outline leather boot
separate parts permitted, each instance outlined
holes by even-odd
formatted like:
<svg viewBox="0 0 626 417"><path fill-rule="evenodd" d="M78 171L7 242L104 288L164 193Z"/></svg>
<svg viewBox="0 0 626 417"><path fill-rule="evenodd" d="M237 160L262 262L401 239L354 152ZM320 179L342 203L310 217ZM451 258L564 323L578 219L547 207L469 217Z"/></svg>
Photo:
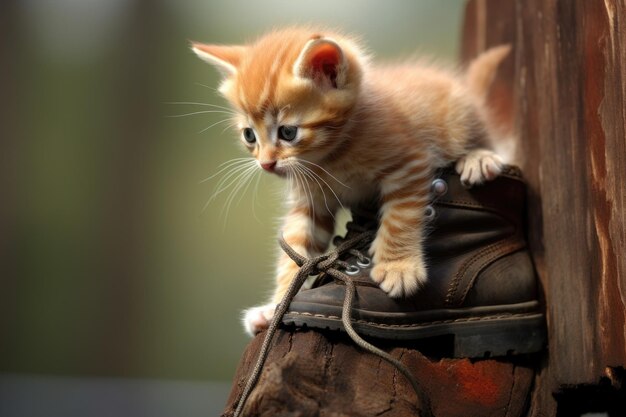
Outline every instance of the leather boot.
<svg viewBox="0 0 626 417"><path fill-rule="evenodd" d="M537 282L532 262L527 249L524 233L525 185L517 168L508 166L501 176L485 185L465 188L453 169L442 170L432 184L433 201L427 210L429 224L425 247L429 281L412 297L396 299L388 297L369 277L371 263L365 246L344 257L344 271L357 285L351 315L354 329L360 334L384 339L417 340L444 337L451 341L450 355L454 357L478 357L537 352L545 346L545 319L538 298ZM312 288L299 290L283 318L283 324L323 329L343 329L341 319L345 288L342 282L322 274ZM353 211L353 220L348 226L348 237L359 229L376 227L376 208L371 206Z"/></svg>

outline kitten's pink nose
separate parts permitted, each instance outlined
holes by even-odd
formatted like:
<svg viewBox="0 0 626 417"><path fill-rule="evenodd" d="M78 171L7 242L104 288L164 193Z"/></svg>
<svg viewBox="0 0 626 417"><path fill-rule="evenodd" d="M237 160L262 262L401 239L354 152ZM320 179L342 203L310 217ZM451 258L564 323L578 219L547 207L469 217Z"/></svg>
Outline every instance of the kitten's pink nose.
<svg viewBox="0 0 626 417"><path fill-rule="evenodd" d="M270 161L268 162L264 162L260 163L261 167L265 170L271 172L273 171L276 165L276 161Z"/></svg>

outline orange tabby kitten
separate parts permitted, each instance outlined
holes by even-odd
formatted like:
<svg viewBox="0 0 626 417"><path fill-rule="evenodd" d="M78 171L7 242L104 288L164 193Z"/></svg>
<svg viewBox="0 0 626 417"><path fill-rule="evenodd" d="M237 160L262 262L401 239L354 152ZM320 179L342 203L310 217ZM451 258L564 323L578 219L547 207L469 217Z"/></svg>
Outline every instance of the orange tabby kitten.
<svg viewBox="0 0 626 417"><path fill-rule="evenodd" d="M193 44L192 49L202 59L217 66L225 76L218 91L226 97L239 115L238 125L242 142L258 162L259 167L273 174L291 179L288 202L290 207L282 231L284 238L298 252L307 256L317 255L326 250L334 230L334 214L341 205L347 207L372 198L380 198L380 225L370 251L374 265L370 277L392 297L411 295L427 282L427 268L423 256L424 216L430 197L430 187L435 170L458 160L456 168L464 182L470 185L494 178L501 172L502 161L489 147L489 137L484 120L483 100L496 67L508 52L508 47L495 48L480 56L462 77L441 69L408 62L397 65L374 66L354 40L338 33L290 28L269 33L250 45L236 46ZM248 310L244 319L245 330L253 334L266 327L298 267L282 252L278 261L275 293L269 304Z"/></svg>

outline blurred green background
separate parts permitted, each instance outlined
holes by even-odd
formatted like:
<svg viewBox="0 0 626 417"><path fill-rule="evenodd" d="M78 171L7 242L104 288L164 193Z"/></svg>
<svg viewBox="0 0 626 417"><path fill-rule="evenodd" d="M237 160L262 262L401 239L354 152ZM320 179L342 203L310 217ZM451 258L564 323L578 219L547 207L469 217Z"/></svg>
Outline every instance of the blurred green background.
<svg viewBox="0 0 626 417"><path fill-rule="evenodd" d="M0 5L0 246L0 373L7 375L43 375L221 381L228 385L247 340L240 323L240 310L264 302L271 289L278 220L281 213L281 182L263 174L256 199L251 191L235 199L227 217L223 212L229 192L223 193L202 211L221 177L200 183L229 159L246 155L224 123L198 133L222 118L220 113L169 117L207 109L200 106L165 104L171 102L226 103L211 89L220 81L216 71L196 58L188 48L188 40L231 44L251 39L269 29L286 24L315 23L360 35L379 61L421 52L455 62L463 4L461 0L248 1L150 0L3 0Z"/></svg>

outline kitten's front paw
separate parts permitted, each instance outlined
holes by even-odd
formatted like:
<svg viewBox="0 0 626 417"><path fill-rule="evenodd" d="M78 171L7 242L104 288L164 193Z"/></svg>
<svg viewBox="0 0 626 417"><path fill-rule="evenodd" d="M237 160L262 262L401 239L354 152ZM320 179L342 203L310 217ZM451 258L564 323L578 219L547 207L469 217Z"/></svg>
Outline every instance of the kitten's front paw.
<svg viewBox="0 0 626 417"><path fill-rule="evenodd" d="M268 328L269 324L273 317L275 311L276 305L272 304L269 304L251 308L244 311L243 323L245 330L250 336L254 336L261 331Z"/></svg>
<svg viewBox="0 0 626 417"><path fill-rule="evenodd" d="M495 179L501 173L504 163L500 156L492 151L483 149L480 149L471 151L466 155L458 160L455 167L457 172L461 177L461 181L464 185L469 186L480 184Z"/></svg>
<svg viewBox="0 0 626 417"><path fill-rule="evenodd" d="M383 261L376 263L370 274L372 279L391 297L397 297L408 296L416 292L427 280L427 272L424 263L418 258L407 258L391 261Z"/></svg>

